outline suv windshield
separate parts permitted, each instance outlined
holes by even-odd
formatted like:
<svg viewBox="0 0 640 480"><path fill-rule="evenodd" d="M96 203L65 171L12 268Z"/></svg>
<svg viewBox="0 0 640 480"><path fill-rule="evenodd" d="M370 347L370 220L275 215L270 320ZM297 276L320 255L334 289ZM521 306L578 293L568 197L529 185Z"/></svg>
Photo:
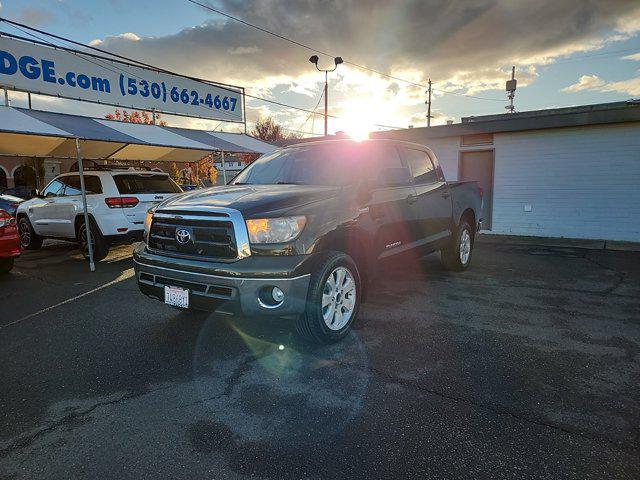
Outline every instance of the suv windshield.
<svg viewBox="0 0 640 480"><path fill-rule="evenodd" d="M357 174L364 167L363 162L371 162L389 149L374 144L338 142L334 144L327 144L291 147L275 151L259 158L239 174L231 184L290 184L313 185L342 186L353 183L358 178Z"/></svg>

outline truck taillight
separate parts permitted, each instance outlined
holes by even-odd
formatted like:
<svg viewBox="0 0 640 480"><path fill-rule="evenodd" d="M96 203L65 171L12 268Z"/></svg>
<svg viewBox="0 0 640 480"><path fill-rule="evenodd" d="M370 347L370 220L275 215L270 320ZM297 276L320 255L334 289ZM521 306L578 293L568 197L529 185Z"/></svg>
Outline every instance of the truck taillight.
<svg viewBox="0 0 640 480"><path fill-rule="evenodd" d="M482 187L480 186L478 186L478 191L481 198L483 197L484 191Z"/></svg>
<svg viewBox="0 0 640 480"><path fill-rule="evenodd" d="M109 208L133 208L139 203L139 199L135 197L105 197L105 202Z"/></svg>

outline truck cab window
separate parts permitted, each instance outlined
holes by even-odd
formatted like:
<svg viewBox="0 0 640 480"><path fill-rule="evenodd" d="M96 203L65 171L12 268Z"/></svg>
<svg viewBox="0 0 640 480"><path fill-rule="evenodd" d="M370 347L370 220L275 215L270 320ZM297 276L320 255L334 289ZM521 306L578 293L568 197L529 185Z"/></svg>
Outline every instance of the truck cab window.
<svg viewBox="0 0 640 480"><path fill-rule="evenodd" d="M432 183L438 181L438 174L430 158L427 153L419 150L402 147L401 150L402 156L405 160L411 171L415 184L419 184Z"/></svg>

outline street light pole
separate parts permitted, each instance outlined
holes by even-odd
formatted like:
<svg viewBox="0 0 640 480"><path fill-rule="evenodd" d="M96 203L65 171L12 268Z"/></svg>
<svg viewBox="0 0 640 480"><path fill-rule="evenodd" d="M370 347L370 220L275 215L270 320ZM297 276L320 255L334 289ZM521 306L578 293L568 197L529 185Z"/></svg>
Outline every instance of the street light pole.
<svg viewBox="0 0 640 480"><path fill-rule="evenodd" d="M343 63L343 59L340 57L334 57L334 67L331 69L319 69L318 64L319 59L317 55L313 55L308 60L316 66L317 70L325 73L324 100L324 136L326 137L328 134L328 73L335 71L339 64Z"/></svg>
<svg viewBox="0 0 640 480"><path fill-rule="evenodd" d="M324 98L324 136L326 137L328 134L328 73L329 72L325 71L325 75Z"/></svg>

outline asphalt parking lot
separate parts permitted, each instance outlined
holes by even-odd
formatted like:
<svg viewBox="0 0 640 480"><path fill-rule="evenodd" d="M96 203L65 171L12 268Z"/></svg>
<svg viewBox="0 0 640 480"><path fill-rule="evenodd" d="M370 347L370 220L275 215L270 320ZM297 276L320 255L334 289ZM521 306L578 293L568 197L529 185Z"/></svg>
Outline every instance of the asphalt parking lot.
<svg viewBox="0 0 640 480"><path fill-rule="evenodd" d="M100 478L135 479L148 478L515 478L640 478L640 253L478 243L471 269L461 274L444 272L434 255L389 265L363 308L358 326L346 341L329 347L311 348L295 341L288 321L184 314L140 295L134 282L130 247L117 248L92 275L76 250L62 244L23 254L12 273L0 280L0 479Z"/></svg>

